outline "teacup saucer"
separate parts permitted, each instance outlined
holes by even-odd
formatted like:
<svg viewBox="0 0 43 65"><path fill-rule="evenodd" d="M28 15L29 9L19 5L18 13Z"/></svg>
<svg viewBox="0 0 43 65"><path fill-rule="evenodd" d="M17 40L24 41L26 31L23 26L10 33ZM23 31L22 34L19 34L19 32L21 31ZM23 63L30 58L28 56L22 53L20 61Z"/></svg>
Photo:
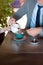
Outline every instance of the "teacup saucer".
<svg viewBox="0 0 43 65"><path fill-rule="evenodd" d="M19 42L24 41L28 38L25 36L21 39L19 39L15 37L14 36L13 40L17 41L21 41Z"/></svg>

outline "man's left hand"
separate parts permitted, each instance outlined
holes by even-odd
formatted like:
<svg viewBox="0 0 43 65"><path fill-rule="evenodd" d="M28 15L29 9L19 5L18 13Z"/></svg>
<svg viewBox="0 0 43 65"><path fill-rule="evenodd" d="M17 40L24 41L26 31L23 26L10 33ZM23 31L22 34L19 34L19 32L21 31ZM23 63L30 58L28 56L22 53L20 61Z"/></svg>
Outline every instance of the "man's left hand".
<svg viewBox="0 0 43 65"><path fill-rule="evenodd" d="M31 28L27 30L26 30L29 35L32 36L36 36L41 33L42 29L43 28L40 27L36 28Z"/></svg>

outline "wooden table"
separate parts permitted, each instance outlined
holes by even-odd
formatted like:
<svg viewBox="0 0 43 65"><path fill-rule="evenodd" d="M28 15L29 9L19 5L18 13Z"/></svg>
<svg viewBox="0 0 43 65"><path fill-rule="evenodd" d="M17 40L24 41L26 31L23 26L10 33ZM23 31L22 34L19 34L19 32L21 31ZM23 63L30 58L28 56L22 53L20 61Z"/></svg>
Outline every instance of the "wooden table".
<svg viewBox="0 0 43 65"><path fill-rule="evenodd" d="M29 45L31 44L29 43L31 39L30 37L26 35L26 38L25 39L21 41L20 39L19 41L17 40L16 42L14 34L10 32L9 32L3 42L1 46L0 47L0 65L4 65L2 64L7 65L43 65L43 38L40 38L39 36L38 40L40 41L40 44L36 46Z"/></svg>

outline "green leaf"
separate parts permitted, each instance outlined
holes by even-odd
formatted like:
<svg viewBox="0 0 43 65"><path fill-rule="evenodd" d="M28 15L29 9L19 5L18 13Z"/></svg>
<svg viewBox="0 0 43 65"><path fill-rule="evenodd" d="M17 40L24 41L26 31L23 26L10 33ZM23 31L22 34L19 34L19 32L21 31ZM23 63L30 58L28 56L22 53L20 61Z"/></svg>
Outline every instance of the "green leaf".
<svg viewBox="0 0 43 65"><path fill-rule="evenodd" d="M6 18L7 16L11 16L14 12L13 13L13 8L10 7L9 4L10 3L14 1L15 0L0 0L0 23L2 27L7 26L7 24L6 20L7 20ZM11 12L12 10L12 14Z"/></svg>

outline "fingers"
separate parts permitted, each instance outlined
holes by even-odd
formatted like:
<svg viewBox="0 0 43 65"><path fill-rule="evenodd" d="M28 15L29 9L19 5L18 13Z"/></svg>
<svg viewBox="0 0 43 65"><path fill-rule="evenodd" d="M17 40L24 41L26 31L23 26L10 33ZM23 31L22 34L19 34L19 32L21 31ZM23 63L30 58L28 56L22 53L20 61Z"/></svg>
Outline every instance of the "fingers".
<svg viewBox="0 0 43 65"><path fill-rule="evenodd" d="M34 28L32 29L30 29L26 30L29 35L32 36L37 36L39 34L38 29Z"/></svg>
<svg viewBox="0 0 43 65"><path fill-rule="evenodd" d="M11 26L9 26L5 29L8 31L11 31Z"/></svg>
<svg viewBox="0 0 43 65"><path fill-rule="evenodd" d="M14 18L10 18L7 24L10 26L15 23L15 19Z"/></svg>
<svg viewBox="0 0 43 65"><path fill-rule="evenodd" d="M10 31L11 30L11 26L8 26L3 28L4 32L6 31Z"/></svg>

